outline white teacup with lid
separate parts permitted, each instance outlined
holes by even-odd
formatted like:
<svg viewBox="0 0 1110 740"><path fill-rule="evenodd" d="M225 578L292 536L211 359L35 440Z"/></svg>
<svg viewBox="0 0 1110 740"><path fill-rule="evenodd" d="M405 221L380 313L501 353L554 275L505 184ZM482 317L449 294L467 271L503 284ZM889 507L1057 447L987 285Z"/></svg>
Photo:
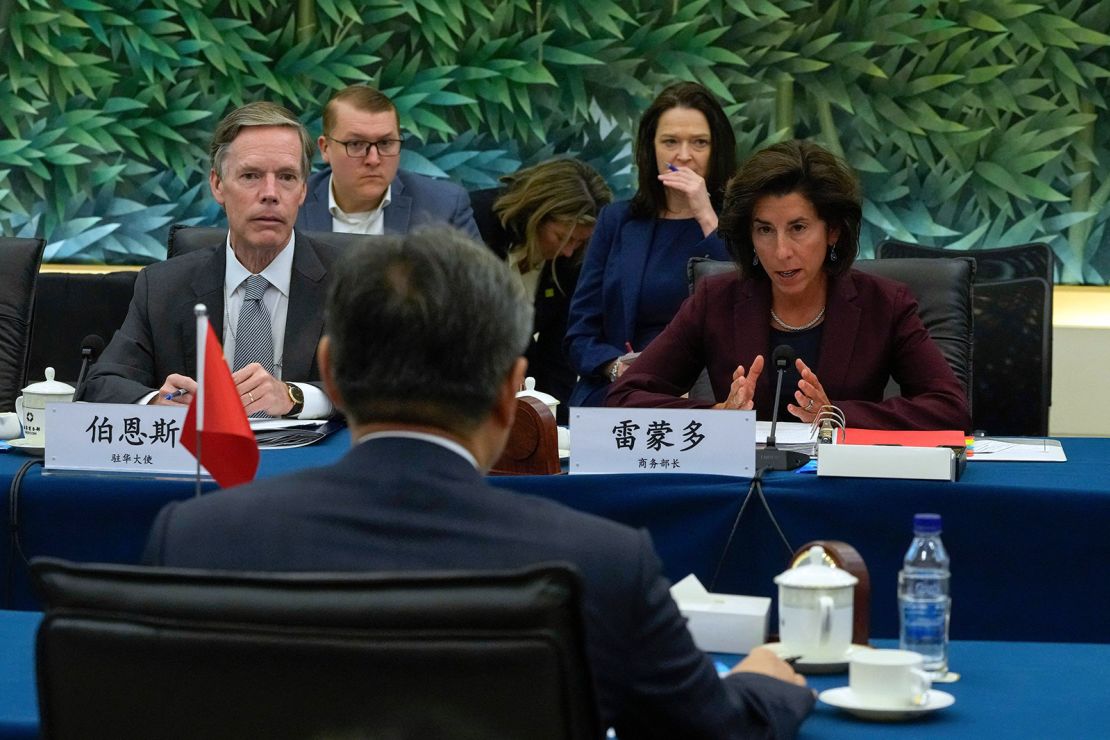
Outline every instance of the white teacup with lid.
<svg viewBox="0 0 1110 740"><path fill-rule="evenodd" d="M37 446L45 446L45 416L47 403L72 402L75 390L71 385L55 380L55 369L49 366L45 370L46 380L30 384L22 390L22 395L15 400L16 411L22 424L24 437L28 443Z"/></svg>
<svg viewBox="0 0 1110 740"><path fill-rule="evenodd" d="M779 587L778 607L780 640L784 651L801 657L805 662L830 662L845 661L852 638L854 588L859 579L834 565L822 547L814 545L797 565L776 576L774 580Z"/></svg>

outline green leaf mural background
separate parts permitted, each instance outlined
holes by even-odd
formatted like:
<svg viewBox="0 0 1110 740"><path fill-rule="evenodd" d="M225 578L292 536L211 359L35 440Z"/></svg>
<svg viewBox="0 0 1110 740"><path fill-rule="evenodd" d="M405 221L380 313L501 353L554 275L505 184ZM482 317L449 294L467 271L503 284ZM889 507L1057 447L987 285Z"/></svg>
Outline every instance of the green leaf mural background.
<svg viewBox="0 0 1110 740"><path fill-rule="evenodd" d="M300 111L313 134L320 132L319 108L332 91L354 82L371 82L395 98L408 138L403 167L452 178L471 188L492 186L499 175L559 153L573 153L596 165L620 194L627 195L633 182L629 144L639 114L661 86L676 78L698 79L721 96L737 130L740 157L787 136L813 137L843 155L861 172L866 190L864 252L886 236L965 250L1044 239L1056 250L1061 283L1110 283L1110 123L1106 95L1110 73L1110 4L1101 0L1031 3L996 0L807 2L803 0L500 0L0 0L0 232L47 237L50 261L86 263L143 263L161 259L170 223L217 224L222 217L207 191L207 142L214 124L232 105L268 98Z"/></svg>

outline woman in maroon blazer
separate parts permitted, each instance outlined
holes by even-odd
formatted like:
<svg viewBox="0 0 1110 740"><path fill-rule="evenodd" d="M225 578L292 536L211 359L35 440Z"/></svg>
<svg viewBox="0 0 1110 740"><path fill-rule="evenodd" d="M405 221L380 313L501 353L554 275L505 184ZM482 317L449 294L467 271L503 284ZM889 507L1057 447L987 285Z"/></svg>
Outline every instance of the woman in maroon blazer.
<svg viewBox="0 0 1110 740"><path fill-rule="evenodd" d="M916 301L905 285L850 269L858 251L861 201L858 179L846 163L810 141L789 141L762 150L745 163L728 185L719 228L739 271L705 279L667 327L609 391L608 405L619 406L756 409L759 419L770 419L774 400L774 371L764 367L774 346L791 345L798 359L785 375L780 417L810 423L823 405L835 405L842 410L850 427L924 429L969 429L970 420L964 391L918 317ZM707 368L716 403L683 398L703 368ZM884 391L891 376L900 384L902 396L883 400Z"/></svg>

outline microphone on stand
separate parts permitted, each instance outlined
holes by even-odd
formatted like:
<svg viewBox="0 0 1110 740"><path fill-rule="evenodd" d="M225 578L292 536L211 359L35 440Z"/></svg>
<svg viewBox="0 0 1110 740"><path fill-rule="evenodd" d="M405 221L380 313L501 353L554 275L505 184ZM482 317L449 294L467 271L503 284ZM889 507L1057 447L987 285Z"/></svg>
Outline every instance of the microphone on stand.
<svg viewBox="0 0 1110 740"><path fill-rule="evenodd" d="M764 449L756 451L756 470L746 495L742 502L724 547L719 557L709 588L712 593L714 589L742 517L751 498L755 495L762 505L785 547L788 556L792 555L794 551L772 511L762 490L762 482L763 474L768 471L788 471L801 467L809 462L809 456L803 453L778 449L775 442L775 437L784 372L795 361L795 350L786 344L777 346L773 351L771 361L777 372L777 376L771 428Z"/></svg>
<svg viewBox="0 0 1110 740"><path fill-rule="evenodd" d="M99 335L91 334L84 337L81 341L81 353L82 361L76 385L74 399L79 400L83 393L83 388L86 378L88 369L91 364L95 362L105 347L105 342Z"/></svg>
<svg viewBox="0 0 1110 740"><path fill-rule="evenodd" d="M773 471L787 471L796 469L808 463L809 456L800 452L780 449L776 447L775 434L779 413L780 400L785 370L792 365L795 359L795 353L792 347L784 344L776 347L772 354L772 365L777 371L777 377L771 427L764 449L756 451L756 466L758 472Z"/></svg>

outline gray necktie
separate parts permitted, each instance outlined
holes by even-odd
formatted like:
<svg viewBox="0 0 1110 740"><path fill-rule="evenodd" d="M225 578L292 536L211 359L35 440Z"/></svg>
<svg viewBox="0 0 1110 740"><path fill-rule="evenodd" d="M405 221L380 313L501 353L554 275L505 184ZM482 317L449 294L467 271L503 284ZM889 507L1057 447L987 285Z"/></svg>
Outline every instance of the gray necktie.
<svg viewBox="0 0 1110 740"><path fill-rule="evenodd" d="M270 284L268 280L260 275L251 275L246 279L243 304L240 310L235 338L235 350L234 369L238 370L250 363L257 362L269 373L273 374L274 354L273 340L270 319L262 300L265 290Z"/></svg>

